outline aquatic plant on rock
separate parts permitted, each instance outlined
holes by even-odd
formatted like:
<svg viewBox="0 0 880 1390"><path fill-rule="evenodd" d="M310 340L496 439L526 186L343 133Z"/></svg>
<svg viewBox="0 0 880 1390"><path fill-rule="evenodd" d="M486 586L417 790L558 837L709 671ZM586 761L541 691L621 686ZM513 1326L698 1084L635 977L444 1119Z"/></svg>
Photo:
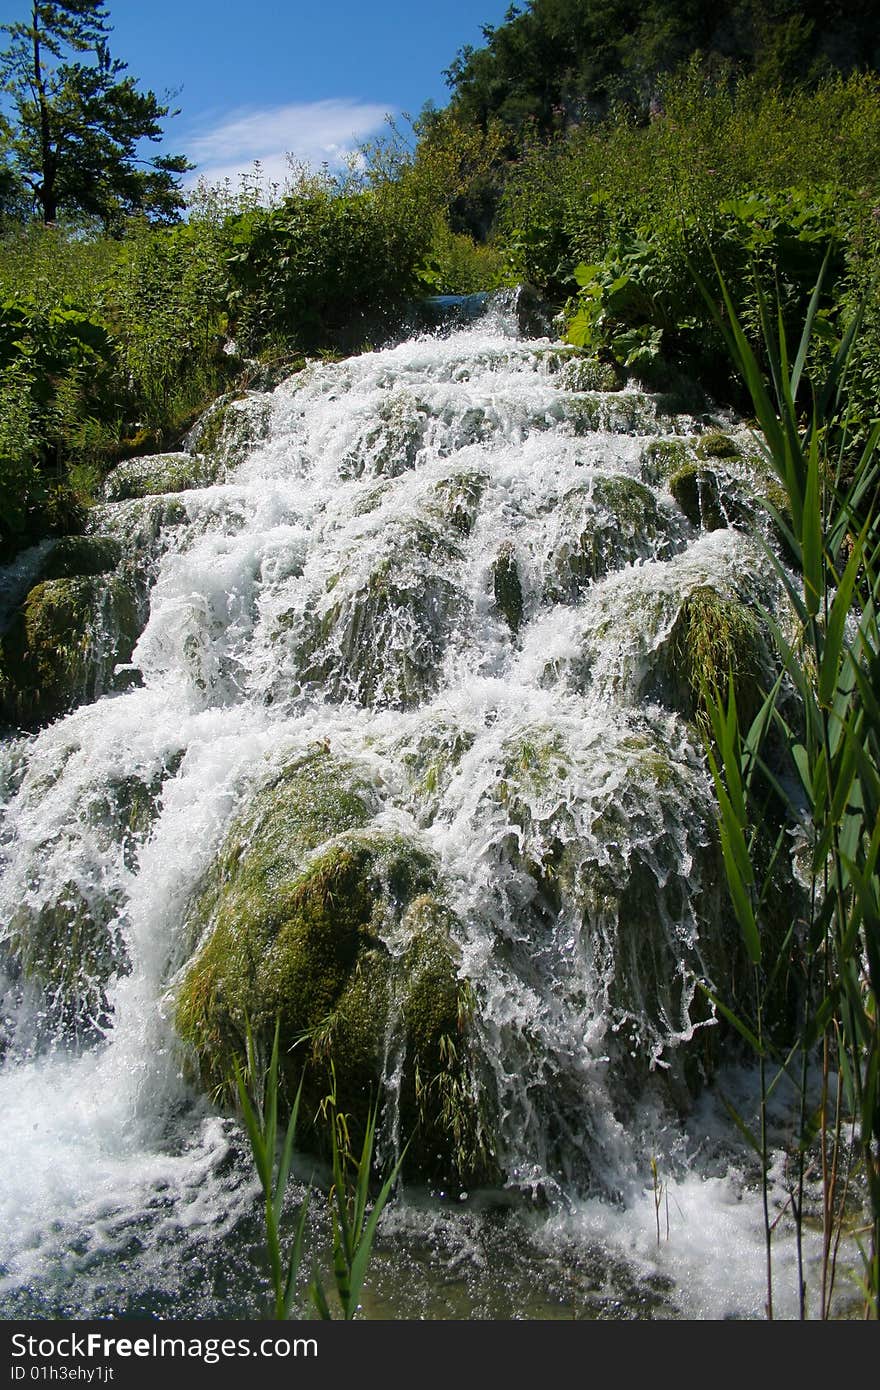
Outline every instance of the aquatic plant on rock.
<svg viewBox="0 0 880 1390"><path fill-rule="evenodd" d="M666 483L671 476L694 461L693 443L688 438L654 438L645 446L640 465L641 481L650 486L655 486Z"/></svg>
<svg viewBox="0 0 880 1390"><path fill-rule="evenodd" d="M514 636L519 630L523 617L523 593L518 564L514 548L511 542L503 542L492 565L493 592L496 606L505 619Z"/></svg>
<svg viewBox="0 0 880 1390"><path fill-rule="evenodd" d="M715 694L726 704L728 687L732 676L737 705L746 728L751 722L777 675L765 627L753 610L737 598L723 595L710 585L699 585L685 597L668 635L656 648L652 657L649 690L689 719L698 719L705 726L706 693Z"/></svg>
<svg viewBox="0 0 880 1390"><path fill-rule="evenodd" d="M558 377L558 384L563 391L575 392L620 391L625 383L625 373L618 363L602 359L585 349L571 345L555 345L549 348L535 350L533 360Z"/></svg>

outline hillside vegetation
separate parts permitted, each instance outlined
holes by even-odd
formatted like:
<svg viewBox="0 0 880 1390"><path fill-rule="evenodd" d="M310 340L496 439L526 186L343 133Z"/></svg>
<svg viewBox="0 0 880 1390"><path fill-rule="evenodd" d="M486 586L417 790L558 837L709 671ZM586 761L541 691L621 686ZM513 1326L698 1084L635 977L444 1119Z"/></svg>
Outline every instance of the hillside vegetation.
<svg viewBox="0 0 880 1390"><path fill-rule="evenodd" d="M461 51L448 72L452 100L442 112L426 108L407 135L397 129L365 151L357 169L334 175L297 174L270 208L261 203L254 184L199 190L176 225L143 212L100 220L73 205L49 225L23 202L8 141L0 176L0 547L6 556L43 535L74 530L106 471L125 456L172 447L215 395L269 379L281 363L293 368L305 353L349 351L382 341L414 301L430 293L466 292L529 280L549 299L569 337L660 386L694 371L715 394L742 403L719 336L696 285L695 271L712 281L717 260L748 331L755 332L759 292L780 299L787 323L799 322L825 256L829 256L812 353L830 355L857 303L866 307L846 397L860 438L877 410L880 319L875 269L880 219L880 89L876 72L880 21L869 4L725 3L712 7L604 0L535 0L486 33L485 48Z"/></svg>

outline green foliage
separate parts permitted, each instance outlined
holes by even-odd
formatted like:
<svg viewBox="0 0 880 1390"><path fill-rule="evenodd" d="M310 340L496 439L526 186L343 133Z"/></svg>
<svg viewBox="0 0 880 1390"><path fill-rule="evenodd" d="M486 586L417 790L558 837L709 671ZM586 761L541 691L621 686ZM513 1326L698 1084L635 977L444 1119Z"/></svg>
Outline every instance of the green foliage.
<svg viewBox="0 0 880 1390"><path fill-rule="evenodd" d="M712 220L685 216L676 224L655 224L613 243L598 264L575 266L574 277L580 289L566 335L576 345L606 350L625 367L641 368L663 356L700 362L704 377L723 354L723 343L693 282L692 267L706 272L713 256L736 293L737 310L754 334L759 293L775 290L788 323L802 316L829 244L836 248L834 273L827 276L823 323L832 312L834 290L844 268L840 242L845 211L831 189L792 189L722 200L712 211Z"/></svg>
<svg viewBox="0 0 880 1390"><path fill-rule="evenodd" d="M509 283L511 278L507 263L500 246L480 244L467 234L452 232L444 220L440 220L437 224L427 258L418 268L419 281L428 289L437 294L468 294L493 290Z"/></svg>
<svg viewBox="0 0 880 1390"><path fill-rule="evenodd" d="M45 499L45 485L39 469L39 436L33 392L33 377L25 361L19 360L0 367L0 551L9 537L21 534L25 529L27 513Z"/></svg>
<svg viewBox="0 0 880 1390"><path fill-rule="evenodd" d="M114 333L117 368L125 383L128 399L126 414L144 421L152 430L173 432L221 389L226 368L222 350L227 321L222 307L226 286L225 258L229 243L222 229L203 219L165 231L157 231L141 220L130 223L117 261L104 292L104 314Z"/></svg>
<svg viewBox="0 0 880 1390"><path fill-rule="evenodd" d="M58 489L59 459L66 446L83 448L91 426L101 433L101 416L107 417L106 395L113 375L113 350L105 329L66 298L46 309L30 298L0 299L0 377L4 386L0 408L0 477L3 483L3 501L0 505L0 548L6 549L17 538L26 538L30 531L54 530L49 503Z"/></svg>
<svg viewBox="0 0 880 1390"><path fill-rule="evenodd" d="M880 138L880 84L875 76L827 80L812 91L788 92L763 88L753 80L712 80L696 62L663 80L658 114L648 122L637 121L627 107L615 107L603 121L589 121L550 141L527 140L507 179L499 215L501 226L520 258L517 269L538 284L569 283L574 264L599 260L616 241L659 232L665 242L682 238L681 225L712 231L722 203L798 189L806 207L820 193L834 206L839 194L847 207L857 203L869 215L878 181L878 142ZM565 277L558 274L560 259L568 265Z"/></svg>
<svg viewBox="0 0 880 1390"><path fill-rule="evenodd" d="M161 121L170 111L152 92L141 93L134 79L124 75L127 65L109 55L107 11L101 0L40 0L32 5L27 19L2 26L11 39L0 59L0 80L15 112L5 126L12 176L27 190L44 223L54 223L60 212L75 211L100 219L106 229L118 229L124 216L140 210L164 222L176 220L185 205L177 176L192 167L183 156L158 155L143 169L137 151L139 141L162 139Z"/></svg>
<svg viewBox="0 0 880 1390"><path fill-rule="evenodd" d="M231 252L227 262L230 278L227 302L236 337L245 351L252 351L271 338L294 348L312 350L345 344L354 348L385 324L417 289L416 267L425 256L431 228L413 217L409 202L384 183L372 188L339 188L328 178L316 177L300 180L299 188L275 208L256 207L230 220Z"/></svg>
<svg viewBox="0 0 880 1390"><path fill-rule="evenodd" d="M748 404L733 376L722 338L694 284L693 269L706 279L719 264L751 345L762 356L758 290L780 301L788 333L797 332L828 247L832 247L809 347L811 369L829 365L846 317L857 303L865 303L863 330L849 365L850 440L866 439L880 386L880 311L876 276L880 187L880 84L873 74L830 78L807 90L770 89L754 78L716 80L696 61L663 81L653 119L640 122L627 107L614 108L605 121L588 121L549 141L528 141L507 180L499 216L515 272L560 301L568 299L569 336L660 383L670 367L695 374L715 395Z"/></svg>
<svg viewBox="0 0 880 1390"><path fill-rule="evenodd" d="M774 517L787 553L767 549L790 610L785 620L770 625L786 680L797 694L799 718L786 718L780 677L753 718L743 719L731 689L726 703L717 690L706 693L715 741L708 754L720 805L720 826L728 888L755 971L755 1021L728 1016L761 1058L761 1136L749 1138L763 1161L769 1313L772 1317L772 1236L767 1197L766 1105L780 1078L792 1080L800 1097L800 1127L789 1194L801 1250L807 1155L815 1135L820 1145L824 1244L819 1302L821 1317L830 1316L840 1231L846 1219L849 1183L862 1185L867 1213L862 1244L866 1316L880 1317L880 1026L880 705L877 698L880 651L880 535L877 512L865 501L877 492L879 424L872 430L847 481L841 466L846 447L832 455L830 424L842 410L844 380L859 319L850 323L827 370L814 384L812 410L803 424L796 405L819 312L820 276L793 359L781 309L773 316L759 298L760 329L770 369L767 382L722 279L722 309L703 290L737 369L741 373L765 438L768 460L787 496L786 514ZM795 921L779 950L765 929L768 879L755 853L767 825L767 781L798 837L809 894L805 921ZM803 975L805 1008L796 1038L774 1039L763 1026L766 1001L773 977L795 960ZM818 1117L808 1111L808 1068L817 1057L824 1071ZM807 1309L803 1262L799 1258L800 1313ZM780 738L787 753L782 768L777 761Z"/></svg>
<svg viewBox="0 0 880 1390"><path fill-rule="evenodd" d="M224 351L226 266L229 244L222 221L205 202L185 226L157 229L142 219L132 221L122 239L36 224L10 232L0 243L0 370L6 383L0 429L0 468L7 483L0 526L0 542L7 549L30 542L65 520L50 503L59 488L86 504L95 494L105 471L117 458L177 441L199 411L229 384L241 363Z"/></svg>

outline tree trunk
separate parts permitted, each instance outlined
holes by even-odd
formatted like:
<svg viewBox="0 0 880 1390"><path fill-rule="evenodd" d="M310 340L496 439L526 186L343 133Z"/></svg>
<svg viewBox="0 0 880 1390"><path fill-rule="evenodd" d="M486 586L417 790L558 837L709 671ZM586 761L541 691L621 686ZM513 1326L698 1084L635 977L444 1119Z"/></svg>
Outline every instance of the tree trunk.
<svg viewBox="0 0 880 1390"><path fill-rule="evenodd" d="M49 107L46 95L41 63L39 17L37 5L32 6L32 22L34 87L38 96L40 116L40 137L42 181L36 192L42 211L43 222L47 225L56 222L57 212L55 152L53 148Z"/></svg>

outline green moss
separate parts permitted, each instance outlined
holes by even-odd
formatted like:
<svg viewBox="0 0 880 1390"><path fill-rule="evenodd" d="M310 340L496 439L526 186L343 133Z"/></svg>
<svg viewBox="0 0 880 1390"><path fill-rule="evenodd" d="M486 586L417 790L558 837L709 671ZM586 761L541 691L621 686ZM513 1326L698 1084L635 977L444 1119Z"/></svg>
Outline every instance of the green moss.
<svg viewBox="0 0 880 1390"><path fill-rule="evenodd" d="M234 909L239 898L258 901L275 883L287 880L308 854L336 834L365 826L370 817L375 799L372 789L356 767L322 749L294 761L253 796L245 813L232 824L220 854L204 879L188 911L185 930L187 949L193 950L231 890Z"/></svg>
<svg viewBox="0 0 880 1390"><path fill-rule="evenodd" d="M66 536L57 541L42 568L41 579L52 579L93 576L107 573L117 567L122 557L122 547L118 540L107 536Z"/></svg>
<svg viewBox="0 0 880 1390"><path fill-rule="evenodd" d="M456 1151L454 1135L444 1132L444 1106L424 1098L424 1081L444 1072L444 1037L456 1036L462 1056L455 1076L462 1086L467 1075L457 952L452 939L452 919L437 899L437 865L414 839L373 828L347 829L322 839L329 826L363 819L367 811L356 784L345 787L341 766L329 758L297 765L257 797L257 804L233 829L189 916L202 930L201 946L185 972L178 993L176 1015L180 1035L193 1047L203 1081L214 1092L229 1095L232 1059L242 1055L246 1019L265 1045L280 1018L282 1047L291 1086L303 1079L304 1114L314 1117L335 1073L341 1109L348 1114L353 1134L362 1133L369 1106L390 1080L389 1064L398 1071L401 1132L420 1132L409 1163L423 1173L460 1172L465 1155ZM305 791L310 775L315 797ZM471 1153L471 1169L482 1158ZM312 1138L320 1144L320 1125Z"/></svg>
<svg viewBox="0 0 880 1390"><path fill-rule="evenodd" d="M556 778L565 778L570 770L569 755L561 734L551 728L536 725L525 734L505 743L503 750L502 776L532 790L544 790Z"/></svg>
<svg viewBox="0 0 880 1390"><path fill-rule="evenodd" d="M650 441L643 453L640 470L642 481L649 486L654 486L664 483L675 473L682 469L693 460L692 446L688 440L677 438L662 438Z"/></svg>
<svg viewBox="0 0 880 1390"><path fill-rule="evenodd" d="M725 433L718 431L707 431L698 438L696 445L696 452L699 458L737 459L741 457L741 451L738 445Z"/></svg>
<svg viewBox="0 0 880 1390"><path fill-rule="evenodd" d="M141 627L138 607L132 586L120 576L99 576L46 580L33 587L0 643L0 718L24 728L35 728L79 703L94 699L112 685L114 667L128 662Z"/></svg>
<svg viewBox="0 0 880 1390"><path fill-rule="evenodd" d="M412 1159L419 1170L472 1183L485 1183L499 1180L492 1139L494 1123L487 1089L476 1084L468 1038L476 1003L471 985L459 977L459 954L453 943L454 920L449 912L428 894L412 900L403 923L411 938L405 964L407 982L403 1007L403 1025L412 1066L405 1071L400 1097L402 1130L412 1136ZM434 1151L438 1134L442 1137L446 1157L439 1171Z"/></svg>
<svg viewBox="0 0 880 1390"><path fill-rule="evenodd" d="M503 544L492 566L493 588L496 606L507 621L512 633L516 634L521 626L523 614L523 597L518 565L512 544L508 543Z"/></svg>
<svg viewBox="0 0 880 1390"><path fill-rule="evenodd" d="M162 548L164 532L188 523L188 513L183 498L173 495L151 496L127 500L124 506L116 504L102 504L93 509L93 522L122 543L126 564L133 561L135 568L146 565Z"/></svg>

